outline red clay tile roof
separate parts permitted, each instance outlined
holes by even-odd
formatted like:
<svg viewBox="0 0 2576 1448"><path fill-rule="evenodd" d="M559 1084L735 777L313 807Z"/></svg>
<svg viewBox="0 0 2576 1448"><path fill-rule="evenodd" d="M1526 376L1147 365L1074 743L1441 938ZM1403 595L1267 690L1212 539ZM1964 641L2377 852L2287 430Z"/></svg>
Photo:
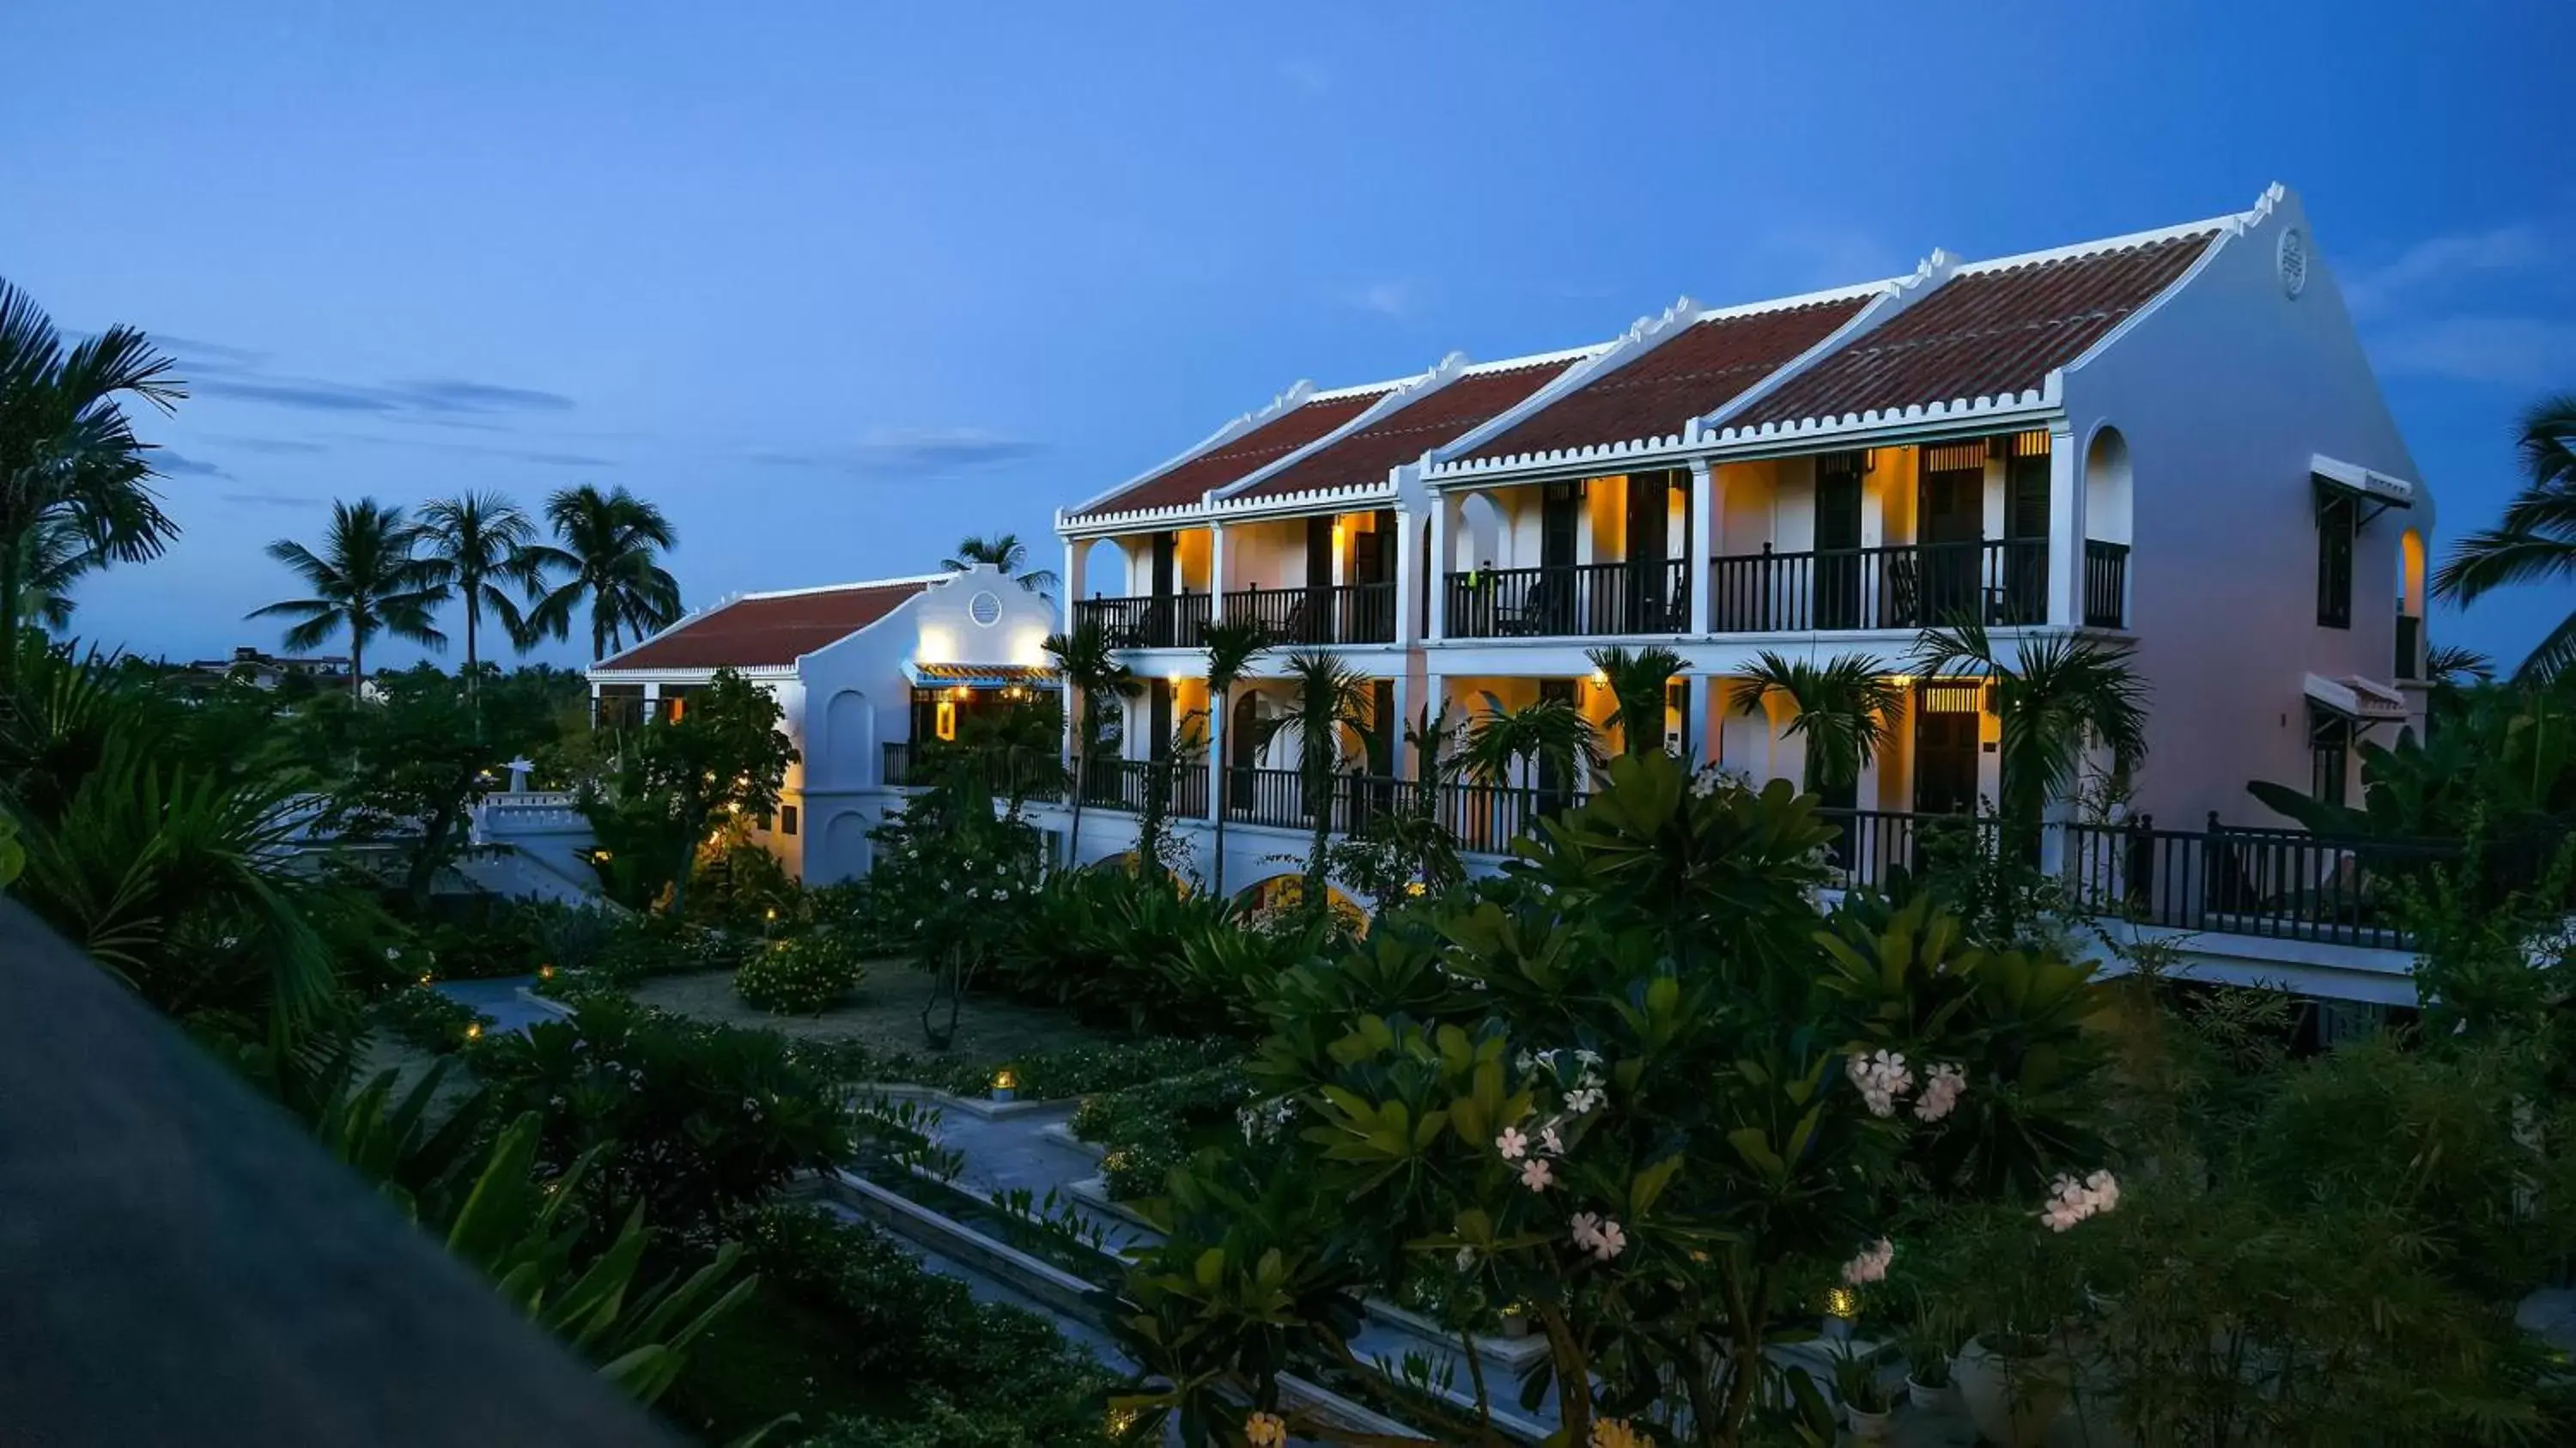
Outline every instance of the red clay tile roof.
<svg viewBox="0 0 2576 1448"><path fill-rule="evenodd" d="M1417 460L1426 451L1449 442L1523 401L1565 371L1574 358L1461 377L1365 428L1305 456L1237 497L1272 497L1330 487L1384 481L1391 468Z"/></svg>
<svg viewBox="0 0 2576 1448"><path fill-rule="evenodd" d="M1197 503L1207 494L1319 439L1347 423L1381 399L1390 388L1306 403L1209 451L1190 457L1075 516L1091 516Z"/></svg>
<svg viewBox="0 0 2576 1448"><path fill-rule="evenodd" d="M870 625L931 585L923 581L864 585L776 596L740 598L597 666L615 669L676 669L782 667Z"/></svg>
<svg viewBox="0 0 2576 1448"><path fill-rule="evenodd" d="M2085 255L1954 276L1913 307L1858 337L1725 424L1738 427L1893 409L2039 389L2048 372L2072 360L2182 275L2217 234L2212 230Z"/></svg>
<svg viewBox="0 0 2576 1448"><path fill-rule="evenodd" d="M1688 418L1712 412L1832 333L1861 309L1870 298L1856 297L1694 323L1684 332L1576 390L1477 449L1472 458L1487 459L1537 454L1679 434Z"/></svg>

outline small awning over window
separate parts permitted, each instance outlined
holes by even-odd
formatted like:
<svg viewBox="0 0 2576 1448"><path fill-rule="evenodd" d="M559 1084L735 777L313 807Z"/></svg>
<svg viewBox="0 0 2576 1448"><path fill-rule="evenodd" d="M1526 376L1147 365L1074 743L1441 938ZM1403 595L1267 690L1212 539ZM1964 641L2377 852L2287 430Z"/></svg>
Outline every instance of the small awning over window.
<svg viewBox="0 0 2576 1448"><path fill-rule="evenodd" d="M995 663L981 664L926 663L906 661L903 671L908 680L915 685L940 687L995 688L1016 686L1053 687L1058 681L1058 672L1049 666Z"/></svg>
<svg viewBox="0 0 2576 1448"><path fill-rule="evenodd" d="M2393 686L2351 676L2336 681L2309 673L2304 680L2306 698L2320 708L2360 724L2404 721L2409 717L2405 697Z"/></svg>
<svg viewBox="0 0 2576 1448"><path fill-rule="evenodd" d="M2311 476L2320 490L2352 494L2383 506L2411 507L2416 491L2415 483L2319 454L2311 457Z"/></svg>

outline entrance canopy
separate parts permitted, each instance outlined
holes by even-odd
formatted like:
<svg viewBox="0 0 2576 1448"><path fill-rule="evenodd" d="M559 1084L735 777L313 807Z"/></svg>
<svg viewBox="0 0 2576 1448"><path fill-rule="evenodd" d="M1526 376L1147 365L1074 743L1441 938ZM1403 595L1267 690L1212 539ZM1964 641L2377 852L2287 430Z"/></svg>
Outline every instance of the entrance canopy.
<svg viewBox="0 0 2576 1448"><path fill-rule="evenodd" d="M1000 663L925 663L909 661L902 667L906 678L916 685L945 688L1054 687L1059 681L1058 673L1048 666Z"/></svg>
<svg viewBox="0 0 2576 1448"><path fill-rule="evenodd" d="M2409 713L2405 698L2395 687L2354 676L2333 680L2309 673L2303 682L2307 699L2319 708L2362 725L2406 721Z"/></svg>
<svg viewBox="0 0 2576 1448"><path fill-rule="evenodd" d="M2389 507L2412 508L2417 490L2414 482L2319 454L2311 457L2311 474L2321 508L2330 499L2348 499L2367 506L2359 519L2364 522Z"/></svg>

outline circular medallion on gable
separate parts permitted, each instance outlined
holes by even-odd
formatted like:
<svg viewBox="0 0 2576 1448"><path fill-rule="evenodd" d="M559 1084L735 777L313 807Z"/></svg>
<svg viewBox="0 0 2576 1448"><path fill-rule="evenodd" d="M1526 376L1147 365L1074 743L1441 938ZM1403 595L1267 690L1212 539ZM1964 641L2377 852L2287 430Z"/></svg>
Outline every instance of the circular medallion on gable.
<svg viewBox="0 0 2576 1448"><path fill-rule="evenodd" d="M997 623L1002 613L1001 599L991 591L982 591L974 595L969 601L968 610L973 621L980 626L990 627Z"/></svg>
<svg viewBox="0 0 2576 1448"><path fill-rule="evenodd" d="M2276 259L2280 281L2286 296L2295 299L2303 291L2307 276L2307 259L2303 235L2298 228L2286 228L2278 238Z"/></svg>

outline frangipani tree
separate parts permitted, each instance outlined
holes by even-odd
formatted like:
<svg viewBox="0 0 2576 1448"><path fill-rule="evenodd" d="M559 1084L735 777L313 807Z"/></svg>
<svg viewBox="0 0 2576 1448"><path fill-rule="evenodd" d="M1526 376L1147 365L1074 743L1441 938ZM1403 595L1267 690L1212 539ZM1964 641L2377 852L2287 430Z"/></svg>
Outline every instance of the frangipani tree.
<svg viewBox="0 0 2576 1448"><path fill-rule="evenodd" d="M1876 1281L1903 1249L1900 1222L1927 1201L1993 1199L2024 1204L2037 1231L2057 1180L2098 1169L2087 1120L2096 1054L2079 1025L2099 1004L2088 966L1974 947L1927 902L1820 925L1808 899L1829 827L1783 782L1755 794L1653 753L1612 762L1607 788L1519 849L1508 880L1459 892L1432 918L1395 916L1342 957L1293 970L1277 986L1256 1073L1273 1094L1248 1112L1246 1149L1175 1177L1172 1240L1131 1281L1131 1336L1187 1417L1223 1387L1271 1409L1277 1365L1289 1348L1330 1356L1336 1312L1430 1273L1460 1292L1523 1305L1550 1348L1544 1372L1567 1444L1647 1426L1664 1442L1740 1443L1760 1402L1780 1396L1763 1349L1827 1284Z"/></svg>

